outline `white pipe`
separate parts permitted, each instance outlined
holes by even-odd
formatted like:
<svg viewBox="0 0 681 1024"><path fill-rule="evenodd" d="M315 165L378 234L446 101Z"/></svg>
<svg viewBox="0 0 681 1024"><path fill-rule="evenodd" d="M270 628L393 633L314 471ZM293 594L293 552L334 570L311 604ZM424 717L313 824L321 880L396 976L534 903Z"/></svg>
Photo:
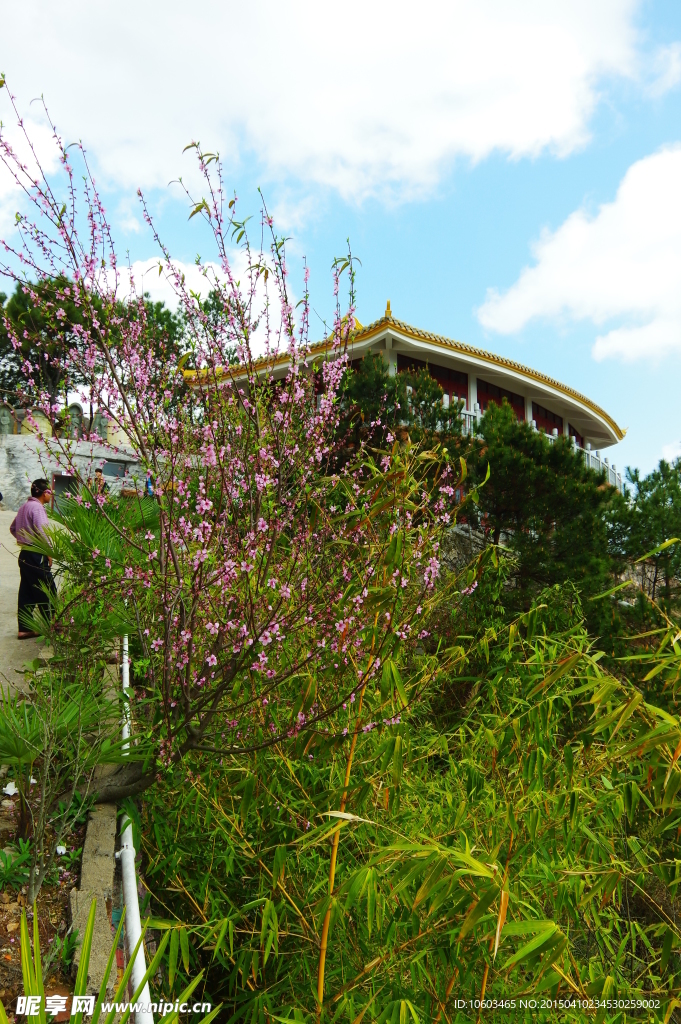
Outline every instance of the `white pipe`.
<svg viewBox="0 0 681 1024"><path fill-rule="evenodd" d="M129 682L128 638L129 636L125 635L122 642L123 649L122 652L122 683L124 695L130 689ZM124 739L128 738L126 728L129 724L129 715L126 711L126 723L124 726Z"/></svg>
<svg viewBox="0 0 681 1024"><path fill-rule="evenodd" d="M125 928L129 959L141 935L141 924L138 898L132 825L127 815L123 815L121 825L121 848L119 854L122 872L124 906L126 907ZM144 943L141 943L134 962L131 976L133 992L137 990L146 970ZM130 697L128 650L128 635L123 637L122 668L123 696ZM124 755L129 749L130 725L129 705L126 704L122 731ZM136 1024L155 1024L151 1009L139 1010L135 1015ZM151 1003L149 985L147 981L137 1001L149 1009Z"/></svg>

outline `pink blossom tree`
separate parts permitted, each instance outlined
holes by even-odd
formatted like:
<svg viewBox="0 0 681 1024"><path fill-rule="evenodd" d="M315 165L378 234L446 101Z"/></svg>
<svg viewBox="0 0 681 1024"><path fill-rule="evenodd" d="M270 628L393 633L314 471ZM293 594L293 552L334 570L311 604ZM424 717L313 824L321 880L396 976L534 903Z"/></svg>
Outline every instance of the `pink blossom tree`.
<svg viewBox="0 0 681 1024"><path fill-rule="evenodd" d="M73 648L91 628L91 609L98 607L131 635L140 703L140 723L154 724L156 766L119 777L100 794L108 798L144 789L162 767L198 750L222 757L281 743L340 743L381 722L395 695L379 685L383 668L419 642L439 571L439 532L453 521L453 484L445 453L417 453L407 445L380 452L362 448L349 462L337 432L349 341L355 325L355 279L352 253L333 263L335 316L332 334L321 347L310 347L308 270L303 271L302 300L294 307L284 244L262 202L258 247L253 247L235 200L225 195L219 158L194 143L205 194L199 198L187 192L191 213L208 227L216 258L196 263L213 296L213 316L188 285L156 230L143 194L139 193L144 217L159 247L159 270L172 284L185 322L193 369L159 360L147 330L145 302L132 273L118 261L102 202L82 145L66 147L52 124L61 169L54 183L48 179L17 113L26 159L21 159L4 133L0 137L0 155L24 199L14 238L4 240L1 271L41 300L35 281L67 280L43 314L57 332L64 316L58 299L75 303L80 312L61 366L66 392L89 380L89 398L126 436L154 496L115 500L83 483L79 493L60 513L66 530L53 534L53 554L63 576L60 603L50 630L55 643ZM46 450L72 473L74 441L64 436L43 437ZM44 393L38 407L55 426L63 411ZM353 728L339 726L339 713L349 705L356 709ZM37 387L37 366L26 361L26 380ZM340 299L343 280L349 284L345 309Z"/></svg>

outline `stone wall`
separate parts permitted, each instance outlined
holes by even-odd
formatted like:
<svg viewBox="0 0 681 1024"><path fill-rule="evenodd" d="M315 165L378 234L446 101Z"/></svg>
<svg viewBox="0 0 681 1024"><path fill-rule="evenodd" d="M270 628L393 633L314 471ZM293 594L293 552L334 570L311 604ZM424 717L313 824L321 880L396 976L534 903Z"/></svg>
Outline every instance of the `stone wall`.
<svg viewBox="0 0 681 1024"><path fill-rule="evenodd" d="M3 508L17 510L30 495L31 480L42 477L52 481L52 473L61 471L56 459L51 455L45 443L30 434L0 434L0 492L3 496ZM85 479L91 478L95 468L105 462L113 462L126 467L129 476L138 477L142 475L133 453L127 449L118 449L114 452L109 445L80 441L74 444L73 463L79 474ZM122 478L118 480L107 478L112 493L122 485Z"/></svg>

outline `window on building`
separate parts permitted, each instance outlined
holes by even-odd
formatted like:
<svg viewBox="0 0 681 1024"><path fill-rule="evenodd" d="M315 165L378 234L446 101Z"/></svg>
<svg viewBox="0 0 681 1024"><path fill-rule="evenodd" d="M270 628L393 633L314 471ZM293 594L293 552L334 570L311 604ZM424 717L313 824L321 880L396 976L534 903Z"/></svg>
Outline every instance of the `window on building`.
<svg viewBox="0 0 681 1024"><path fill-rule="evenodd" d="M487 407L491 404L501 405L505 398L519 420L524 421L525 417L525 401L523 396L502 388L478 378L477 383L477 400L483 413L486 411Z"/></svg>
<svg viewBox="0 0 681 1024"><path fill-rule="evenodd" d="M563 418L540 405L532 402L532 417L536 424L538 429L543 430L548 433L552 433L553 429L557 429L560 436L563 432Z"/></svg>
<svg viewBox="0 0 681 1024"><path fill-rule="evenodd" d="M576 441L577 447L584 448L584 439L582 435L570 424L568 424L568 433L570 437L574 437Z"/></svg>

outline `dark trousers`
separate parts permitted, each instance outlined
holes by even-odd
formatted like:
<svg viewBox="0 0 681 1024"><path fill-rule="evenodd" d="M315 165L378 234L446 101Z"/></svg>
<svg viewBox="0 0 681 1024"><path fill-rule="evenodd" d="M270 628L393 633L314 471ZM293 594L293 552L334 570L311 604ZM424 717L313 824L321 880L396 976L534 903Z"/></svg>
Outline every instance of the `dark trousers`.
<svg viewBox="0 0 681 1024"><path fill-rule="evenodd" d="M19 631L24 631L33 627L30 621L36 606L45 614L49 614L49 595L56 595L56 586L49 566L47 557L27 550L21 550L18 560L20 571L20 585L18 599L18 617ZM48 593L44 592L46 586Z"/></svg>

